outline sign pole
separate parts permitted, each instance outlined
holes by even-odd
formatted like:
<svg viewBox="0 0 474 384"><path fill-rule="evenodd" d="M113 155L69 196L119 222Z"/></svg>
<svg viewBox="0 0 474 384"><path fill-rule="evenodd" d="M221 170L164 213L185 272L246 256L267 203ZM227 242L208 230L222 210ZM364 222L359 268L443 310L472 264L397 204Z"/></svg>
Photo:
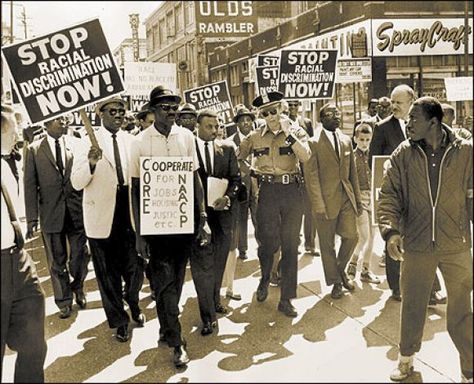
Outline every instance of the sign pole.
<svg viewBox="0 0 474 384"><path fill-rule="evenodd" d="M90 140L93 147L100 149L100 148L90 121L86 113L84 108L81 108L79 111L81 119L82 119L85 128Z"/></svg>

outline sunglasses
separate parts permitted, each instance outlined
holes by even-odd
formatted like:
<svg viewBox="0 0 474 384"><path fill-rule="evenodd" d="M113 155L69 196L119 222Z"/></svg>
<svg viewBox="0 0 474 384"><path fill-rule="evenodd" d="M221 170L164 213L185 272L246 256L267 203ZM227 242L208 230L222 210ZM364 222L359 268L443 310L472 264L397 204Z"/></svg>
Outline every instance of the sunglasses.
<svg viewBox="0 0 474 384"><path fill-rule="evenodd" d="M124 109L119 109L112 108L108 109L104 109L104 111L108 112L111 116L115 116L118 112L120 116L125 116L126 112L126 110Z"/></svg>
<svg viewBox="0 0 474 384"><path fill-rule="evenodd" d="M338 111L328 111L324 113L323 117L328 118L341 117L341 113Z"/></svg>
<svg viewBox="0 0 474 384"><path fill-rule="evenodd" d="M161 108L162 110L166 112L170 111L171 108L173 111L177 111L179 107L179 105L177 104L158 104L157 106Z"/></svg>
<svg viewBox="0 0 474 384"><path fill-rule="evenodd" d="M300 105L297 103L288 103L288 106L291 107L297 107Z"/></svg>
<svg viewBox="0 0 474 384"><path fill-rule="evenodd" d="M273 109L262 111L260 112L263 117L265 118L269 116L269 114L274 115L276 115L278 112L276 108L271 108Z"/></svg>

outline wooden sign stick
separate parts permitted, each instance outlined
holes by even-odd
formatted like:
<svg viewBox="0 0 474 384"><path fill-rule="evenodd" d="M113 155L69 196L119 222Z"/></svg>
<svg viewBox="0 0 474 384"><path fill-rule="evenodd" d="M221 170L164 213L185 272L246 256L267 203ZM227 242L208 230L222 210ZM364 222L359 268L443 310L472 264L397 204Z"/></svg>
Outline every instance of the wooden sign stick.
<svg viewBox="0 0 474 384"><path fill-rule="evenodd" d="M80 116L84 124L87 133L91 142L92 146L97 148L100 149L98 142L95 135L89 119L86 113L84 108L83 108L79 110Z"/></svg>

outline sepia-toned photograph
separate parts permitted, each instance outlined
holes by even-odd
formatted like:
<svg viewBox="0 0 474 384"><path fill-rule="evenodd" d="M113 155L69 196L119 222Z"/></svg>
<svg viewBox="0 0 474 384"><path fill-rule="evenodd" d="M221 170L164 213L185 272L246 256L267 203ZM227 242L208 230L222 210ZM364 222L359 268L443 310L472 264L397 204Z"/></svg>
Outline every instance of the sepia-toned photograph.
<svg viewBox="0 0 474 384"><path fill-rule="evenodd" d="M288 383L292 382L337 383L473 383L473 2L462 1L1 1L1 383Z"/></svg>

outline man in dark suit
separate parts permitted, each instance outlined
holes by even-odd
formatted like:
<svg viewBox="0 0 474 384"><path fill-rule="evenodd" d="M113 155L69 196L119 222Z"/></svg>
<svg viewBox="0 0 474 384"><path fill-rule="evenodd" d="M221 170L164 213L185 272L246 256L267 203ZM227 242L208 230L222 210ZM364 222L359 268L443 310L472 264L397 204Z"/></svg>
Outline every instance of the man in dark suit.
<svg viewBox="0 0 474 384"><path fill-rule="evenodd" d="M374 133L369 150L369 165L372 165L371 157L375 155L391 155L394 150L398 147L400 143L407 139L406 126L409 110L416 98L415 94L412 88L407 85L403 84L394 88L391 94L392 110L393 114L375 125ZM401 301L400 288L400 262L385 256L385 262L387 279L389 286L392 291L392 297L394 300ZM431 305L442 303L446 300L439 295L440 283L436 276L433 286L432 296L430 300Z"/></svg>
<svg viewBox="0 0 474 384"><path fill-rule="evenodd" d="M337 299L342 297L342 286L351 291L354 290L354 285L345 272L346 266L357 244L358 239L356 223L356 216L362 212L358 179L351 139L337 130L341 122L341 114L335 105L330 103L324 105L319 112L322 127L309 142L312 155L309 161L305 166L305 174L306 184L316 221L321 250L321 254L325 275L326 285L334 285L331 294L332 298ZM335 250L335 237L337 233L341 238L341 244L337 256Z"/></svg>
<svg viewBox="0 0 474 384"><path fill-rule="evenodd" d="M225 314L228 310L220 303L220 290L231 241L233 228L233 221L231 205L236 199L240 187L241 179L234 148L227 143L220 141L215 141L219 124L216 113L211 110L204 110L199 113L197 121L198 125L196 141L196 147L199 164L198 172L202 181L206 205L206 211L211 232L211 242L213 246L213 277L214 285L213 290L214 308L215 312ZM228 180L228 185L224 195L213 202L208 200L208 177L224 179ZM202 334L212 333L212 325L205 322L203 327ZM197 286L200 280L205 276L193 276Z"/></svg>
<svg viewBox="0 0 474 384"><path fill-rule="evenodd" d="M65 121L64 116L45 122L47 133L46 137L31 144L26 157L24 182L25 186L25 200L27 224L27 238L33 237L33 233L38 227L38 216L40 219L43 239L54 292L55 302L60 310L60 318L66 318L71 315L73 298L73 291L76 297L76 301L80 308L85 308L86 302L83 286L87 273L88 255L83 221L82 200L82 191L77 191L72 187L70 178L73 160L73 153L68 142L63 134ZM69 243L70 251L69 258L67 253L66 238ZM73 277L72 283L69 274Z"/></svg>
<svg viewBox="0 0 474 384"><path fill-rule="evenodd" d="M7 346L16 353L14 376L14 383L44 383L44 364L47 351L47 346L45 338L45 302L44 293L39 280L35 265L31 257L24 248L24 239L18 217L21 202L18 195L17 183L8 164L4 161L3 156L10 153L17 139L14 112L10 107L1 105L1 137L0 144L2 157L1 162L1 191L0 196L1 204L1 269L0 288L1 300L1 369L3 373L3 360Z"/></svg>
<svg viewBox="0 0 474 384"><path fill-rule="evenodd" d="M246 198L239 202L239 211L237 223L238 229L238 242L239 258L245 260L248 258L246 254L248 247L248 215L250 210L251 219L255 229L256 225L257 191L257 184L255 179L250 176L250 164L248 160L239 163L240 171L243 185L245 185ZM237 154L241 141L254 129L255 115L242 105L236 110L236 114L233 119L237 126L237 131L227 139L233 141L237 148Z"/></svg>

